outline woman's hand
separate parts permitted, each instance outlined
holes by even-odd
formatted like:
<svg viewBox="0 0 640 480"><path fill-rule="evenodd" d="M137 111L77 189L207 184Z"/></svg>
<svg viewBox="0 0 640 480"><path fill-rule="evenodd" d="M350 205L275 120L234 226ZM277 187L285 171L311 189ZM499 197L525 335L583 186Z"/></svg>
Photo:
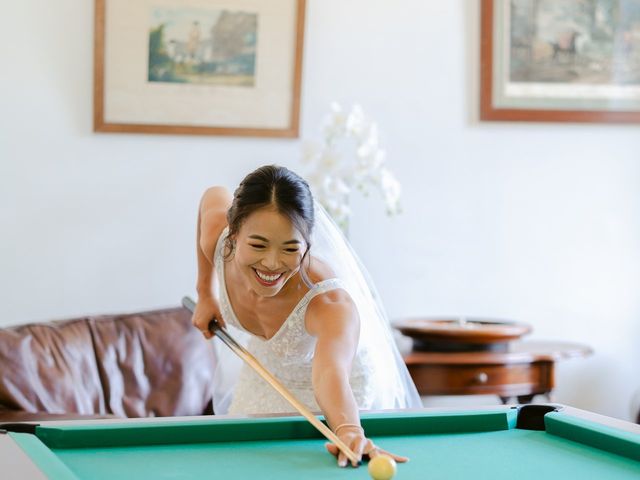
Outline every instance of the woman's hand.
<svg viewBox="0 0 640 480"><path fill-rule="evenodd" d="M223 327L225 326L217 300L212 296L199 296L192 318L192 324L203 333L204 337L208 339L212 338L214 334L209 329L209 324L214 319Z"/></svg>
<svg viewBox="0 0 640 480"><path fill-rule="evenodd" d="M336 434L355 454L360 460L363 457L370 459L380 454L384 454L389 456L399 463L407 462L410 458L393 454L378 447L369 439L365 437L364 432L362 428L354 425L349 427L339 428ZM325 446L329 453L337 457L339 467L346 467L349 459L339 449L334 443L327 443ZM352 462L352 466L356 467L359 465Z"/></svg>

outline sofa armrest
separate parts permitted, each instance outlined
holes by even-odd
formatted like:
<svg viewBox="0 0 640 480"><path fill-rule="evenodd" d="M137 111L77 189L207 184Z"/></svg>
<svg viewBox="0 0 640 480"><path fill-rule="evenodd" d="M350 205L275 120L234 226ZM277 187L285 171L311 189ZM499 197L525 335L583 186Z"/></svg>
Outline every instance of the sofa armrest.
<svg viewBox="0 0 640 480"><path fill-rule="evenodd" d="M0 429L2 429L2 423L32 422L48 421L71 420L110 419L122 418L117 416L108 414L96 415L85 415L69 413L57 414L45 412L30 412L14 410L0 410Z"/></svg>

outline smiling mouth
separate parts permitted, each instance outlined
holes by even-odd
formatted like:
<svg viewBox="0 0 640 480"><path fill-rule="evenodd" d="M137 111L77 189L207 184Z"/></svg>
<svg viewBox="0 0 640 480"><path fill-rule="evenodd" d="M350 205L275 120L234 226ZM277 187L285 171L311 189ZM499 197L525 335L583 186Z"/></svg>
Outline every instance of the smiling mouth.
<svg viewBox="0 0 640 480"><path fill-rule="evenodd" d="M268 286L272 286L278 283L278 282L284 274L283 273L271 274L266 274L261 272L254 268L254 271L259 282L263 285Z"/></svg>

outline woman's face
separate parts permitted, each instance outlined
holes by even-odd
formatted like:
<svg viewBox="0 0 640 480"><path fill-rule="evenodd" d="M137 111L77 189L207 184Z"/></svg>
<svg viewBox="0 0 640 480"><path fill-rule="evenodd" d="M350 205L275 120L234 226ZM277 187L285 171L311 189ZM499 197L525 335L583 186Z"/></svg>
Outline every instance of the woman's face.
<svg viewBox="0 0 640 480"><path fill-rule="evenodd" d="M288 280L298 272L303 256L307 249L307 245L302 234L295 228L290 220L271 207L266 207L255 212L248 216L240 228L236 238L236 245L233 260L250 288L255 291L258 295L268 297L276 295L281 290Z"/></svg>

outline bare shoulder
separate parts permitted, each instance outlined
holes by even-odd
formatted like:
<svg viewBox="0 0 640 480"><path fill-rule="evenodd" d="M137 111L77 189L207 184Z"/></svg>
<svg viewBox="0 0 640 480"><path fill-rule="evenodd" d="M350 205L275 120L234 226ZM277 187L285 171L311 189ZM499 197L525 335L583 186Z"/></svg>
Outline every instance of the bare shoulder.
<svg viewBox="0 0 640 480"><path fill-rule="evenodd" d="M335 289L316 296L311 301L308 306L305 318L305 325L308 332L313 336L322 336L331 332L339 332L347 330L358 330L359 326L359 317L356 307L348 293L341 289Z"/></svg>
<svg viewBox="0 0 640 480"><path fill-rule="evenodd" d="M312 335L318 336L322 331L331 330L341 330L350 325L355 327L359 325L357 310L349 294L343 288L336 288L315 296L311 301L307 309L306 322L307 331ZM313 257L309 274L310 278L313 283L317 283L324 280L335 278L335 274L329 265Z"/></svg>
<svg viewBox="0 0 640 480"><path fill-rule="evenodd" d="M228 189L222 186L214 186L209 188L203 193L200 205L200 209L201 213L211 211L222 210L227 211L231 205L233 197L232 196Z"/></svg>
<svg viewBox="0 0 640 480"><path fill-rule="evenodd" d="M203 193L199 209L199 230L200 234L199 243L201 249L210 261L218 239L227 224L227 214L232 202L232 197L229 191L224 187L215 186L209 188Z"/></svg>
<svg viewBox="0 0 640 480"><path fill-rule="evenodd" d="M213 224L218 224L222 222L226 224L226 215L232 203L232 197L230 193L225 187L216 186L209 188L203 193L199 209L202 231L204 232L209 230Z"/></svg>

